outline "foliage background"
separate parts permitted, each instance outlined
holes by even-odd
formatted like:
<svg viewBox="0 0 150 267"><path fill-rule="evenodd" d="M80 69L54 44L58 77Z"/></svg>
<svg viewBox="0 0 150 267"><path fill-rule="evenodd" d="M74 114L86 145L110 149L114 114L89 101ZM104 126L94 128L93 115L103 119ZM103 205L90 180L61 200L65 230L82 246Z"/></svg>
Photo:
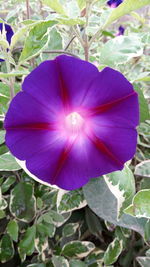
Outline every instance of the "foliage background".
<svg viewBox="0 0 150 267"><path fill-rule="evenodd" d="M150 136L150 121L148 104L150 104L150 63L149 59L150 49L150 0L124 0L123 4L114 9L108 7L105 0L34 0L10 0L4 1L0 0L1 8L0 17L13 27L15 33L9 46L4 35L0 35L0 57L5 59L0 65L0 211L0 266L39 267L96 267L101 266L150 267L150 262ZM109 175L91 180L89 184L78 190L68 192L47 187L36 182L23 171L5 146L3 123L4 117L9 105L10 100L21 88L21 83L25 76L43 60L50 59L61 53L66 53L88 60L97 66L100 70L107 66L112 67L122 72L134 85L135 90L139 93L140 107L140 121L137 151L133 160L127 163L123 171L115 172ZM125 33L122 37L116 35L121 24L125 29ZM9 47L9 51L5 50Z"/></svg>

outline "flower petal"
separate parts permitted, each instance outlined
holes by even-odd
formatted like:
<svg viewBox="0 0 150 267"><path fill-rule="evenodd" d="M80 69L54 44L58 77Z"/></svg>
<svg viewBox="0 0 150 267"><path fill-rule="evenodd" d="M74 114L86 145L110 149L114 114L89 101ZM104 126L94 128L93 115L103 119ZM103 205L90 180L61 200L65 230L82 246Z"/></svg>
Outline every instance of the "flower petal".
<svg viewBox="0 0 150 267"><path fill-rule="evenodd" d="M137 133L136 129L132 128L123 128L115 126L111 126L107 125L103 126L97 124L93 129L94 133L102 142L106 144L106 145L110 150L113 155L121 162L124 164L127 161L131 159L134 155L136 151L137 137Z"/></svg>
<svg viewBox="0 0 150 267"><path fill-rule="evenodd" d="M56 57L55 61L60 74L60 79L62 80L62 84L65 89L65 91L67 95L68 100L73 110L74 109L80 106L81 103L86 93L89 86L92 81L97 75L98 73L98 69L92 64L83 60L68 56L64 55L63 55Z"/></svg>
<svg viewBox="0 0 150 267"><path fill-rule="evenodd" d="M138 125L139 121L139 111L138 96L136 92L135 92L128 97L123 99L123 98L119 101L115 101L110 104L102 105L98 108L93 108L88 110L87 115L88 113L93 124L98 124L101 126L111 127L134 128Z"/></svg>
<svg viewBox="0 0 150 267"><path fill-rule="evenodd" d="M63 103L61 97L60 85L59 78L59 74L54 60L50 60L52 61L45 61L42 63L29 74L25 79L22 86L23 91L30 95L39 103L40 103L48 109L56 114L63 110Z"/></svg>
<svg viewBox="0 0 150 267"><path fill-rule="evenodd" d="M91 108L96 109L101 108L102 105L106 105L107 104L109 109L111 104L117 105L116 104L117 100L119 102L124 101L124 99L128 98L133 95L131 94L136 94L130 82L119 72L108 67L105 68L105 69L101 71L93 81L83 101L82 106L85 108Z"/></svg>
<svg viewBox="0 0 150 267"><path fill-rule="evenodd" d="M58 139L64 139L58 130L59 125L54 121L55 117L52 112L51 112L30 95L25 92L19 92L13 99L11 103L5 119L4 126L6 130L6 143L10 150L18 159L22 160L26 159L33 154L42 151L52 143Z"/></svg>
<svg viewBox="0 0 150 267"><path fill-rule="evenodd" d="M109 156L108 153L103 153L104 145L100 147L96 146L87 136L80 142L75 142L69 149L66 157L60 169L59 168L59 163L62 155L66 149L61 151L56 148L58 147L52 147L47 151L40 154L36 154L32 157L27 160L26 165L27 169L33 174L43 181L48 183L57 185L57 186L66 190L73 190L79 188L88 182L90 178L98 177L98 176L123 168L123 164L119 162L119 163L114 160L114 158ZM56 173L56 172L58 169L60 170Z"/></svg>

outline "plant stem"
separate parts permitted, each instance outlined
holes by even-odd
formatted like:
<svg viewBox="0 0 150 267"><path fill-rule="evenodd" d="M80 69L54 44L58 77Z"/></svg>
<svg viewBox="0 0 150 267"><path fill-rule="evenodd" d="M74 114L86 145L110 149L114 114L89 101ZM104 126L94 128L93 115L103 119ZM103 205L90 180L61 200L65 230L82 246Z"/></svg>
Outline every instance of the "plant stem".
<svg viewBox="0 0 150 267"><path fill-rule="evenodd" d="M77 29L74 25L72 28L76 36L83 47L84 47L84 42L82 38L78 29L78 27Z"/></svg>
<svg viewBox="0 0 150 267"><path fill-rule="evenodd" d="M72 42L76 37L75 34L70 40L64 49L65 52L69 47Z"/></svg>
<svg viewBox="0 0 150 267"><path fill-rule="evenodd" d="M86 33L85 31L84 35L84 42L83 49L84 47L85 60L88 61L89 59L89 46L88 37ZM90 8L91 4L90 1L87 1L86 4L86 11L85 15L86 21L85 26L85 30L86 32L87 25L88 27L89 17Z"/></svg>
<svg viewBox="0 0 150 267"><path fill-rule="evenodd" d="M89 48L93 42L94 42L97 37L101 37L102 33L102 29L99 29L92 37L89 43Z"/></svg>
<svg viewBox="0 0 150 267"><path fill-rule="evenodd" d="M30 11L29 0L26 0L26 7L27 15L27 19L31 18L30 17Z"/></svg>

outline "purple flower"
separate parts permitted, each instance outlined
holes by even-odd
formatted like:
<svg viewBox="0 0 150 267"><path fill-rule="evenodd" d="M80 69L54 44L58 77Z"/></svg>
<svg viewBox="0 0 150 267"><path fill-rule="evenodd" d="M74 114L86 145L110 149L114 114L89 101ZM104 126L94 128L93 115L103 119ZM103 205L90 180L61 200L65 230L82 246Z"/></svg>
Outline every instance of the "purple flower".
<svg viewBox="0 0 150 267"><path fill-rule="evenodd" d="M4 25L6 33L6 38L9 44L11 43L11 39L14 33L10 25L2 23L0 23L0 31L2 34L3 28ZM0 58L0 62L5 60L1 59Z"/></svg>
<svg viewBox="0 0 150 267"><path fill-rule="evenodd" d="M20 160L26 160L26 168L43 182L56 185L67 190L73 190L79 188L88 182L90 178L97 177L123 168L125 162L133 157L136 149L137 139L137 132L135 128L138 124L139 120L139 113L138 96L132 86L122 74L117 71L107 67L100 72L93 64L70 56L62 55L52 60L43 62L26 77L22 86L22 91L17 94L12 101L6 116L4 125L6 130L6 143L13 155Z"/></svg>
<svg viewBox="0 0 150 267"><path fill-rule="evenodd" d="M107 1L107 3L111 8L115 8L120 5L123 1L124 0L111 0Z"/></svg>
<svg viewBox="0 0 150 267"><path fill-rule="evenodd" d="M119 32L115 35L117 36L124 35L125 28L123 26L119 26L118 31Z"/></svg>

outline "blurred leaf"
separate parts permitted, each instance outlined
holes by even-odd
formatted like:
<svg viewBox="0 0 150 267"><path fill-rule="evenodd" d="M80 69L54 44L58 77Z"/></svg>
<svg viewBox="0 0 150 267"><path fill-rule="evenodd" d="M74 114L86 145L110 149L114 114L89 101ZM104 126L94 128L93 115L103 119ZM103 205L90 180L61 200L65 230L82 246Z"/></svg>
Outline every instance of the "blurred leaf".
<svg viewBox="0 0 150 267"><path fill-rule="evenodd" d="M23 239L19 242L18 247L18 251L20 256L23 262L24 259L25 261L26 255L30 256L34 252L35 240L36 231L36 227L34 224L33 226L28 228L25 233Z"/></svg>
<svg viewBox="0 0 150 267"><path fill-rule="evenodd" d="M64 267L70 267L70 266L68 262L66 258L65 260L65 258L61 256L57 256L53 255L52 260L52 264L53 262L54 267L61 267L59 266Z"/></svg>
<svg viewBox="0 0 150 267"><path fill-rule="evenodd" d="M81 10L84 8L85 8L86 4L86 0L77 0L78 5Z"/></svg>
<svg viewBox="0 0 150 267"><path fill-rule="evenodd" d="M10 220L7 226L7 233L9 234L12 239L12 240L17 242L18 240L18 232L19 228L18 230L18 225L16 221L17 220Z"/></svg>
<svg viewBox="0 0 150 267"><path fill-rule="evenodd" d="M124 0L122 4L120 4L117 8L113 9L113 10L108 19L105 23L103 27L105 28L114 21L119 18L125 15L125 14L129 14L130 12L140 8L146 5L149 5L150 4L150 0L136 0L138 1L132 0Z"/></svg>
<svg viewBox="0 0 150 267"><path fill-rule="evenodd" d="M140 265L142 267L149 267L150 265L150 257L137 257L136 259Z"/></svg>
<svg viewBox="0 0 150 267"><path fill-rule="evenodd" d="M71 259L69 263L69 267L87 267L87 266L84 262L77 259Z"/></svg>
<svg viewBox="0 0 150 267"><path fill-rule="evenodd" d="M100 51L100 63L103 64L107 65L112 67L116 65L125 63L127 62L134 57L137 57L142 55L143 53L143 45L140 38L136 36L118 36L110 40L105 43Z"/></svg>
<svg viewBox="0 0 150 267"><path fill-rule="evenodd" d="M62 248L62 252L61 252L64 256L69 257L74 257L83 258L85 257L94 250L95 246L93 243L86 241L72 241L70 242L69 242Z"/></svg>
<svg viewBox="0 0 150 267"><path fill-rule="evenodd" d="M144 189L138 192L137 192L133 199L132 204L124 210L124 212L133 216L136 216L138 218L144 217L150 219L150 189Z"/></svg>
<svg viewBox="0 0 150 267"><path fill-rule="evenodd" d="M145 177L149 177L150 179L150 160L145 160L147 161L142 161L142 162L136 165L134 174L140 176Z"/></svg>
<svg viewBox="0 0 150 267"><path fill-rule="evenodd" d="M83 188L84 195L90 208L100 217L105 220L116 225L118 225L136 231L142 235L144 235L144 228L147 221L145 218L138 219L126 214L122 215L118 221L117 218L117 200L108 187L103 177L93 179L86 185Z"/></svg>
<svg viewBox="0 0 150 267"><path fill-rule="evenodd" d="M4 130L0 130L0 144L3 144L5 141L5 131Z"/></svg>
<svg viewBox="0 0 150 267"><path fill-rule="evenodd" d="M11 192L10 199L10 210L13 216L17 218L17 219L21 221L28 222L28 223L32 221L35 215L36 204L34 195L33 186L32 184L23 182L20 182L15 186Z"/></svg>
<svg viewBox="0 0 150 267"><path fill-rule="evenodd" d="M140 81L149 82L150 80L150 72L142 72L144 73L140 73L134 80L135 81Z"/></svg>
<svg viewBox="0 0 150 267"><path fill-rule="evenodd" d="M138 94L139 99L140 111L140 122L144 122L146 120L150 119L150 115L149 111L148 104L141 89L135 84L134 83L134 88L135 90Z"/></svg>
<svg viewBox="0 0 150 267"><path fill-rule="evenodd" d="M66 25L74 26L75 25L81 25L85 24L85 20L76 18L75 19L71 18L57 18L57 21L59 21L59 23Z"/></svg>
<svg viewBox="0 0 150 267"><path fill-rule="evenodd" d="M14 157L8 152L7 153L0 155L0 171L15 171L21 169L21 168L17 162L16 161Z"/></svg>
<svg viewBox="0 0 150 267"><path fill-rule="evenodd" d="M9 235L7 234L3 235L3 236L0 242L0 262L5 263L5 262L10 260L14 255L14 248L13 243Z"/></svg>
<svg viewBox="0 0 150 267"><path fill-rule="evenodd" d="M13 71L9 73L4 73L0 72L0 78L6 78L18 76L28 75L29 73L29 71L25 70L27 71Z"/></svg>
<svg viewBox="0 0 150 267"><path fill-rule="evenodd" d="M27 267L47 267L47 265L43 263L35 263L27 265Z"/></svg>
<svg viewBox="0 0 150 267"><path fill-rule="evenodd" d="M3 183L1 187L2 193L4 193L8 191L12 184L14 184L16 180L15 176L11 176L7 178Z"/></svg>
<svg viewBox="0 0 150 267"><path fill-rule="evenodd" d="M50 21L44 21L40 22L33 27L30 31L25 43L24 47L19 59L20 64L23 62L28 60L37 55L43 50L46 45L48 41L48 36L47 32L48 28L53 26L58 22L54 21Z"/></svg>
<svg viewBox="0 0 150 267"><path fill-rule="evenodd" d="M135 183L133 174L131 170L130 170L126 165L122 171L119 171L113 172L104 176L104 179L108 187L112 193L113 193L117 200L117 217L119 218L123 213L124 208L125 208L130 204L135 193Z"/></svg>
<svg viewBox="0 0 150 267"><path fill-rule="evenodd" d="M147 222L145 226L144 237L144 241L148 243L150 243L150 220L147 220ZM150 256L150 255L149 254L149 256Z"/></svg>
<svg viewBox="0 0 150 267"><path fill-rule="evenodd" d="M54 0L56 1L50 0L42 0L42 3L48 6L53 10L58 13L62 15L66 15L66 13L62 5L61 5L59 0Z"/></svg>
<svg viewBox="0 0 150 267"><path fill-rule="evenodd" d="M6 215L5 211L4 210L0 210L0 219L3 219Z"/></svg>
<svg viewBox="0 0 150 267"><path fill-rule="evenodd" d="M104 262L107 266L108 265L115 263L117 260L122 251L123 247L122 239L121 241L116 238L115 238L112 243L110 243L104 255Z"/></svg>
<svg viewBox="0 0 150 267"><path fill-rule="evenodd" d="M70 191L60 190L58 191L57 200L57 206L58 212L63 213L63 212L67 212L75 210L80 209L86 206L86 201L85 201L83 193L81 189L79 189L77 190Z"/></svg>

